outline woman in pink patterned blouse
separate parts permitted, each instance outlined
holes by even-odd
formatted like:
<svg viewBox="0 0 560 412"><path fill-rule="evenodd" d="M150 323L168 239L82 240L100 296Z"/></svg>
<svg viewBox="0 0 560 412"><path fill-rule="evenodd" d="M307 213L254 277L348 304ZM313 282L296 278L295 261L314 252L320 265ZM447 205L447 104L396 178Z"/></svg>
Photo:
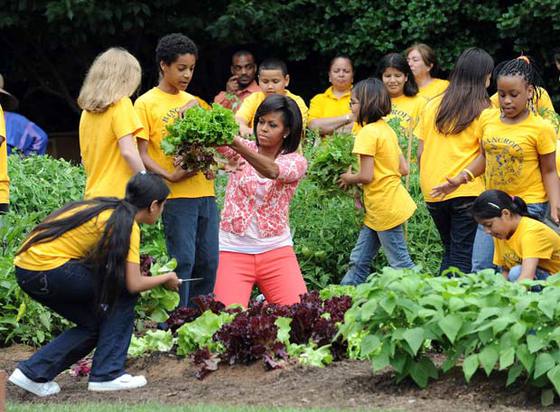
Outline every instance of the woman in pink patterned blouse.
<svg viewBox="0 0 560 412"><path fill-rule="evenodd" d="M218 271L214 292L217 299L227 305L236 304L247 306L253 286L257 284L269 303L292 304L299 301L299 296L307 291L294 251L288 220L290 203L299 182L303 177L307 168L306 158L296 152L300 143L302 132L302 119L298 106L291 98L281 95L273 95L266 98L256 111L254 126L255 142L236 137L231 146L217 149L227 158L233 158L239 155L245 159L236 172L230 175L220 225L220 251Z"/></svg>

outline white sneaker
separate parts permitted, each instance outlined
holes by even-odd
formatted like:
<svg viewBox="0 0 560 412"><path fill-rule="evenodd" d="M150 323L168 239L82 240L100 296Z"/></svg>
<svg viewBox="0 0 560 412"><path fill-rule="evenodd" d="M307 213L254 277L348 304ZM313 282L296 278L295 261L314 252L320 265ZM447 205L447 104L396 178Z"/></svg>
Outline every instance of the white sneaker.
<svg viewBox="0 0 560 412"><path fill-rule="evenodd" d="M146 385L147 381L145 377L141 375L136 376L132 376L129 374L125 374L115 379L110 381L100 382L89 382L88 386L88 390L93 391L112 391L132 389L142 387Z"/></svg>
<svg viewBox="0 0 560 412"><path fill-rule="evenodd" d="M60 392L60 387L56 382L52 381L41 383L33 381L26 376L24 374L19 368L16 368L10 376L8 380L12 383L40 397L50 396L56 394Z"/></svg>

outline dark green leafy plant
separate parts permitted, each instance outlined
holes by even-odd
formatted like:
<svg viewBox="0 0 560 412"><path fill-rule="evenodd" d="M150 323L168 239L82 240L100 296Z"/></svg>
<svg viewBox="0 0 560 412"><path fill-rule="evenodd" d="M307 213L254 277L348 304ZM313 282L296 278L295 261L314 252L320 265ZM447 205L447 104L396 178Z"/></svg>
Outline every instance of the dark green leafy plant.
<svg viewBox="0 0 560 412"><path fill-rule="evenodd" d="M552 276L546 281L525 281L521 283L511 283L492 271L484 271L477 274L434 277L426 273L386 268L381 272L371 276L368 282L357 287L354 306L347 312L340 332L350 342L359 337L360 353L353 356L370 360L375 371L390 365L395 371L397 382L409 376L419 387L426 387L429 381L457 366L461 366L467 383L478 370L489 376L495 369L508 370L507 387L521 377L529 383L542 389L542 402L549 405L553 400L555 392L560 395L560 310L556 307L560 294L560 275ZM428 351L436 344L447 358L440 367L436 366L428 355ZM547 285L541 293L528 292L532 285Z"/></svg>
<svg viewBox="0 0 560 412"><path fill-rule="evenodd" d="M337 183L341 174L346 173L351 165L356 171L357 167L356 156L352 154L354 139L352 134L335 133L327 137L307 155L310 159L307 174L309 180L316 184L323 192L325 196L336 194L340 194L342 192Z"/></svg>
<svg viewBox="0 0 560 412"><path fill-rule="evenodd" d="M168 135L162 140L161 147L166 155L178 156L181 160L181 165L184 169L192 172L197 171L208 171L215 162L212 147L231 144L235 136L239 134L239 128L236 122L232 111L214 103L211 110L205 110L198 106L188 109L183 115L167 126Z"/></svg>

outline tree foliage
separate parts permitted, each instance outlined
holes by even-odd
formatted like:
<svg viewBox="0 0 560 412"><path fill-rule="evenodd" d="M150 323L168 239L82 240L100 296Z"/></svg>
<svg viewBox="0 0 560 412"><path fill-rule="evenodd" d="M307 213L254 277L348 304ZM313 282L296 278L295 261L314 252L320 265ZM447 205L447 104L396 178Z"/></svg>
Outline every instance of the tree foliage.
<svg viewBox="0 0 560 412"><path fill-rule="evenodd" d="M481 46L500 60L520 51L533 55L541 62L549 60L560 28L560 0L479 1L475 0L333 0L289 0L281 2L273 0L218 0L210 2L182 2L178 0L162 0L130 2L99 0L0 0L0 46L3 50L0 69L12 82L21 84L20 100L33 101L32 96L38 92L58 98L77 114L75 99L87 67L100 51L114 45L124 46L138 57L147 73L147 85L151 86L157 78L153 57L156 39L166 33L181 31L192 37L200 46L201 56L194 86L205 84L202 88L208 97L221 88L229 67L229 54L233 48L250 45L262 57L274 55L315 68L316 78L320 79L326 70L326 62L337 52L351 55L360 73L371 73L377 60L386 52L402 50L414 42L424 42L433 46L444 69L448 70L463 49L472 46ZM302 86L314 89L300 91L306 98L317 91L319 79L313 85L309 74ZM551 66L547 65L548 74L553 74Z"/></svg>

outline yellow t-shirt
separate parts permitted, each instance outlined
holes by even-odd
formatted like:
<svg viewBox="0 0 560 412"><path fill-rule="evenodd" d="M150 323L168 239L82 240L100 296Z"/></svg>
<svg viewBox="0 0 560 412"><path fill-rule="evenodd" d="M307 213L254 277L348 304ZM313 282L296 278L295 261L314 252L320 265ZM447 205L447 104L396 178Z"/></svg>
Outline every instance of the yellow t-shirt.
<svg viewBox="0 0 560 412"><path fill-rule="evenodd" d="M26 270L41 271L51 270L59 267L63 265L71 259L80 260L86 257L93 249L100 239L105 228L105 224L115 210L111 209L104 211L97 216L81 225L65 233L56 239L45 243L39 243L32 246L27 250L15 257L14 262L16 266ZM139 253L140 241L140 227L135 221L131 232L129 252L126 260L131 263L140 263ZM65 213L61 217L69 216L84 208L78 208L77 210Z"/></svg>
<svg viewBox="0 0 560 412"><path fill-rule="evenodd" d="M134 106L144 127L138 136L149 140L148 149L148 155L162 167L170 172L175 170L172 156L166 156L161 149L161 142L167 134L166 125L174 121L177 117L177 110L196 97L184 92L176 94L169 94L155 86L136 100ZM195 176L173 183L168 183L170 190L170 198L195 198L215 196L213 180L207 179L203 173L199 172Z"/></svg>
<svg viewBox="0 0 560 412"><path fill-rule="evenodd" d="M211 106L203 99L197 96L194 96L198 102L200 106L201 107L206 110L210 110L211 108Z"/></svg>
<svg viewBox="0 0 560 412"><path fill-rule="evenodd" d="M400 121L400 125L404 130L405 134L408 131L413 132L427 101L424 97L417 95L413 97L402 95L395 98L391 98L391 113L385 117L386 122L394 118L398 118Z"/></svg>
<svg viewBox="0 0 560 412"><path fill-rule="evenodd" d="M481 144L485 151L486 157L485 184L487 189L497 189L524 199L526 203L539 203L547 201L547 196L543 182L539 164L539 155L549 154L556 150L556 139L554 129L549 122L532 113L520 123L512 125L503 123L500 117L500 110L492 108L484 111L480 117L482 132Z"/></svg>
<svg viewBox="0 0 560 412"><path fill-rule="evenodd" d="M7 152L7 139L4 114L1 105L0 107L0 134L3 138L3 142L0 146L0 204L9 204L9 179L8 175Z"/></svg>
<svg viewBox="0 0 560 412"><path fill-rule="evenodd" d="M560 272L560 236L553 230L543 223L528 217L522 217L517 228L511 237L506 240L498 239L494 238L494 264L501 266L508 270L517 265L521 265L524 258L539 258L538 267L548 271L551 275Z"/></svg>
<svg viewBox="0 0 560 412"><path fill-rule="evenodd" d="M142 128L142 124L134 109L130 98L124 97L101 113L82 111L79 128L79 141L82 161L87 177L84 197L88 199L100 196L114 196L120 198L124 198L127 181L132 177L133 173L120 151L118 141L129 134L136 135Z"/></svg>
<svg viewBox="0 0 560 412"><path fill-rule="evenodd" d="M416 205L411 197L402 184L399 169L399 165L401 153L395 132L382 119L376 122L368 124L362 128L356 137L353 149L353 154L370 156L374 157L374 170L372 182L363 186L365 209L364 225L376 231L383 231L391 229L403 223L411 217L416 209Z"/></svg>
<svg viewBox="0 0 560 412"><path fill-rule="evenodd" d="M352 113L349 106L350 103L351 91L349 91L340 97L335 96L331 85L324 93L318 94L311 99L308 115L308 121L316 119L341 116Z"/></svg>
<svg viewBox="0 0 560 412"><path fill-rule="evenodd" d="M442 94L447 88L449 84L449 81L437 78L434 78L429 84L423 87L419 88L418 96L423 97L427 100L430 100L437 96Z"/></svg>
<svg viewBox="0 0 560 412"><path fill-rule="evenodd" d="M243 119L249 127L253 128L253 122L255 114L260 104L265 100L266 96L264 92L260 91L251 94L246 98L243 101L239 109L235 115ZM302 98L291 93L290 91L286 90L286 96L292 98L297 104L300 110L302 116L303 126L304 130L307 124L308 113L308 109Z"/></svg>
<svg viewBox="0 0 560 412"><path fill-rule="evenodd" d="M445 182L447 177L455 176L468 166L479 154L481 133L479 118L475 119L469 126L459 134L451 135L445 135L439 132L436 126L437 111L442 100L442 96L433 99L427 103L415 131L415 135L423 142L423 150L420 161L420 185L426 202L438 202L460 197L477 196L485 189L482 180L479 176L472 182L462 185L456 190L443 198L433 198L430 194L432 188Z"/></svg>

